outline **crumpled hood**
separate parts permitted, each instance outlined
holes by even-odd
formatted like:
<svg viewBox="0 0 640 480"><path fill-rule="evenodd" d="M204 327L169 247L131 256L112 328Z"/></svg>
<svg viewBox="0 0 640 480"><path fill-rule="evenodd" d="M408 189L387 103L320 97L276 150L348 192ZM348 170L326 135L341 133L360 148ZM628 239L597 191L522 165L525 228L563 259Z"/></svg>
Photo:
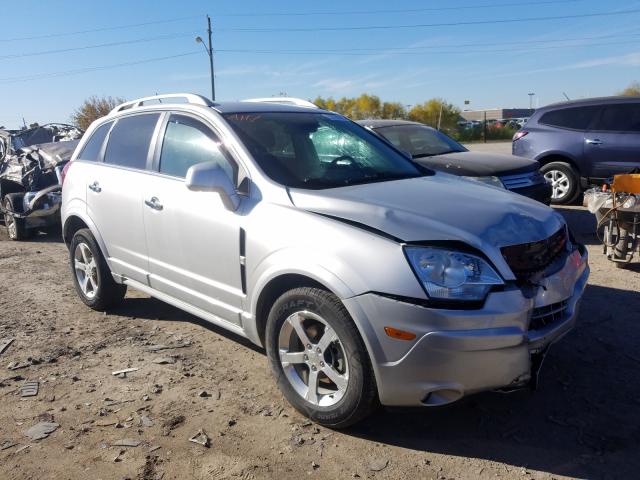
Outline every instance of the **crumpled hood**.
<svg viewBox="0 0 640 480"><path fill-rule="evenodd" d="M428 167L448 173L456 175L473 176L498 176L515 174L538 170L539 164L537 161L517 156L505 154L473 152L456 152L436 156L414 159L415 162Z"/></svg>
<svg viewBox="0 0 640 480"><path fill-rule="evenodd" d="M496 265L500 263L505 266L499 248L504 246L538 241L549 237L565 224L563 218L550 208L538 202L502 189L442 173L437 173L432 176L403 180L367 184L317 191L290 189L290 196L295 206L312 212L343 219L370 227L407 242L446 240L460 241L479 249L492 259Z"/></svg>

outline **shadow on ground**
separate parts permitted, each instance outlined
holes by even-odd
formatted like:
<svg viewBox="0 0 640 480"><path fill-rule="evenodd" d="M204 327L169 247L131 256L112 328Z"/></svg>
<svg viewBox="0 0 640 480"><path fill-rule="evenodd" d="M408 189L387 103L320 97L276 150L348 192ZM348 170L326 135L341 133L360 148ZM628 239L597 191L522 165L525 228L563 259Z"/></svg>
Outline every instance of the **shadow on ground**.
<svg viewBox="0 0 640 480"><path fill-rule="evenodd" d="M586 245L602 245L596 234L596 221L595 216L585 209L570 208L562 207L553 208L564 216L571 230L578 241Z"/></svg>
<svg viewBox="0 0 640 480"><path fill-rule="evenodd" d="M384 409L366 421L344 432L349 435L417 451L483 459L560 475L587 478L634 478L640 467L640 355L637 351L640 329L637 314L640 310L640 297L636 292L589 285L585 293L577 329L551 348L544 365L539 389L535 393L526 390L510 394L486 393L470 397L451 406L434 409ZM259 352L264 352L245 339L153 298L127 298L123 305L110 313L150 320L191 322Z"/></svg>
<svg viewBox="0 0 640 480"><path fill-rule="evenodd" d="M122 304L117 307L110 310L110 314L146 320L161 321L172 321L187 322L201 326L212 332L259 352L264 353L264 351L245 338L230 331L217 326L205 320L190 314L173 306L152 297L127 297Z"/></svg>
<svg viewBox="0 0 640 480"><path fill-rule="evenodd" d="M386 410L351 430L350 434L375 441L418 451L484 459L561 475L586 478L637 478L640 461L640 356L636 344L640 338L640 296L634 292L594 286L588 286L584 297L581 315L577 329L552 347L543 367L540 387L536 392L522 391L510 394L488 393L473 396L451 406L437 409ZM610 301L615 301L618 311L622 305L626 313L618 314Z"/></svg>

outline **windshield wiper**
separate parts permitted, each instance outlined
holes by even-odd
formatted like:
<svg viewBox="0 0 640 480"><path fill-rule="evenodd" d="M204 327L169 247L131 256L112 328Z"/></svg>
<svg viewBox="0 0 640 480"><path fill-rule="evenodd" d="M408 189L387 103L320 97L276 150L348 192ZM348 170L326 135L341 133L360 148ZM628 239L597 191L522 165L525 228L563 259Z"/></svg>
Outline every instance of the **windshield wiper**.
<svg viewBox="0 0 640 480"><path fill-rule="evenodd" d="M449 151L445 151L434 153L425 153L413 155L412 156L413 159L429 157L447 154L451 153L455 153L455 151L453 150L447 150Z"/></svg>

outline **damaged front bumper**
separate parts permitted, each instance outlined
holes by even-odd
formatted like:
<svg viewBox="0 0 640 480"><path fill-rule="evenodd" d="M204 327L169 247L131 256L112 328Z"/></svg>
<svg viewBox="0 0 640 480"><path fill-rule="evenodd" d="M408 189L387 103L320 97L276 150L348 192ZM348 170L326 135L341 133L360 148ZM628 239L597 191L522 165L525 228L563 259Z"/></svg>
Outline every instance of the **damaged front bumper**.
<svg viewBox="0 0 640 480"><path fill-rule="evenodd" d="M468 394L489 390L520 388L536 382L538 371L547 348L572 329L576 321L579 305L589 274L586 248L578 247L567 257L563 267L554 274L542 279L535 295L528 299L517 287L490 293L482 309L473 310L452 310L429 308L371 293L344 300L347 308L362 326L372 356L381 404L392 406L443 405L457 400ZM384 331L385 325L416 333L416 339L411 342L389 338Z"/></svg>

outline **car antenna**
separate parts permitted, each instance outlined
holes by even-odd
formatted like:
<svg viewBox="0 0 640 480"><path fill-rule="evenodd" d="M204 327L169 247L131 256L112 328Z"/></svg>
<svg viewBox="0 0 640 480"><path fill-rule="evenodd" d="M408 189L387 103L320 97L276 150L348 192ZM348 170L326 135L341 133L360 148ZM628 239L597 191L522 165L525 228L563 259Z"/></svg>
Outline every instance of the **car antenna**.
<svg viewBox="0 0 640 480"><path fill-rule="evenodd" d="M562 92L567 101L570 101L570 99L568 95L564 92Z"/></svg>

